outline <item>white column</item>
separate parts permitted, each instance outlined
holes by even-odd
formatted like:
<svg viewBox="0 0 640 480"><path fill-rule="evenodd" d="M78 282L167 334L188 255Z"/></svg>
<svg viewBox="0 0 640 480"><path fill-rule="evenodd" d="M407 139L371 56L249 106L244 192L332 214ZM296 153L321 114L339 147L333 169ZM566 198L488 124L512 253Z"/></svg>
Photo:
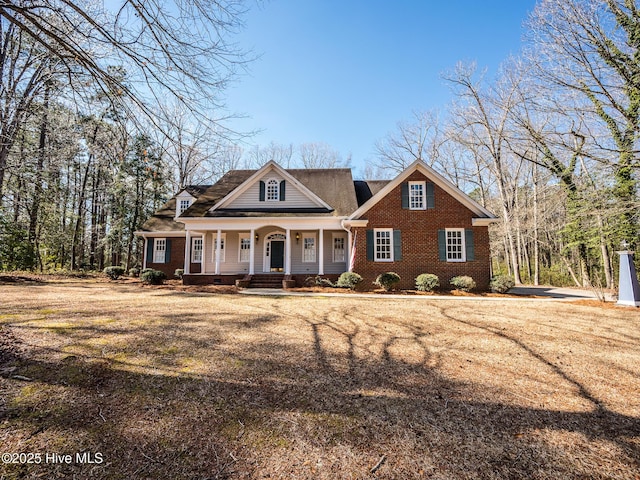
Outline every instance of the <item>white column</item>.
<svg viewBox="0 0 640 480"><path fill-rule="evenodd" d="M221 230L219 229L218 228L217 233L216 249L215 268L215 274L218 275L220 274L221 248Z"/></svg>
<svg viewBox="0 0 640 480"><path fill-rule="evenodd" d="M204 231L202 234L202 255L201 272L202 274L206 274L206 267L208 256L209 249L207 248L208 232Z"/></svg>
<svg viewBox="0 0 640 480"><path fill-rule="evenodd" d="M346 268L348 271L352 271L351 267L352 245L353 237L352 232L350 229L347 232L348 236L347 234L346 256Z"/></svg>
<svg viewBox="0 0 640 480"><path fill-rule="evenodd" d="M318 251L319 249L318 267L319 271L318 272L319 275L324 275L324 233L323 229L319 229Z"/></svg>
<svg viewBox="0 0 640 480"><path fill-rule="evenodd" d="M255 248L254 250L255 242L255 229L252 228L250 231L250 252L249 269L249 273L250 275L254 275L255 271Z"/></svg>
<svg viewBox="0 0 640 480"><path fill-rule="evenodd" d="M143 260L143 265L142 270L146 269L147 267L147 259L148 245L149 239L146 237L144 237L144 241Z"/></svg>
<svg viewBox="0 0 640 480"><path fill-rule="evenodd" d="M188 230L186 230L185 243L185 250L184 269L184 274L190 274L190 268L191 246L191 232Z"/></svg>
<svg viewBox="0 0 640 480"><path fill-rule="evenodd" d="M291 272L291 238L290 229L287 228L286 231L285 257L285 274L290 276Z"/></svg>

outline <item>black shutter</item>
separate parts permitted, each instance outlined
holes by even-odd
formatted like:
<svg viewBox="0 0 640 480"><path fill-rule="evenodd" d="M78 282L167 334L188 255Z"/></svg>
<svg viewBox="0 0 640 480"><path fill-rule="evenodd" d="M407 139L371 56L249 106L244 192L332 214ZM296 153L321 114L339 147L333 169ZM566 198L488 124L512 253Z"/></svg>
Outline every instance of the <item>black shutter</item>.
<svg viewBox="0 0 640 480"><path fill-rule="evenodd" d="M366 244L367 256L367 260L372 261L374 260L374 234L373 230L367 230L366 233Z"/></svg>
<svg viewBox="0 0 640 480"><path fill-rule="evenodd" d="M394 255L393 259L394 261L398 261L402 260L402 252L401 235L401 231L399 230L394 230L393 233L393 247L394 251L393 255Z"/></svg>
<svg viewBox="0 0 640 480"><path fill-rule="evenodd" d="M438 230L438 244L439 260L442 261L446 261L447 259L446 238L446 234L445 230L441 229L442 230Z"/></svg>
<svg viewBox="0 0 640 480"><path fill-rule="evenodd" d="M171 240L167 238L166 240L165 247L165 263L170 263L171 259Z"/></svg>
<svg viewBox="0 0 640 480"><path fill-rule="evenodd" d="M409 209L409 186L407 182L403 182L401 186L402 208L405 209Z"/></svg>
<svg viewBox="0 0 640 480"><path fill-rule="evenodd" d="M474 238L472 229L465 229L465 241L466 257L466 261L475 261L474 254Z"/></svg>
<svg viewBox="0 0 640 480"><path fill-rule="evenodd" d="M265 202L265 190L266 190L264 181L260 181L259 184L259 201L263 202L264 200Z"/></svg>
<svg viewBox="0 0 640 480"><path fill-rule="evenodd" d="M433 209L435 208L435 204L434 185L433 183L427 182L426 185L426 208L429 209Z"/></svg>
<svg viewBox="0 0 640 480"><path fill-rule="evenodd" d="M281 201L285 201L285 180L282 180L280 183L279 200Z"/></svg>
<svg viewBox="0 0 640 480"><path fill-rule="evenodd" d="M146 259L146 263L148 264L153 262L153 258L154 240L153 238L147 238Z"/></svg>

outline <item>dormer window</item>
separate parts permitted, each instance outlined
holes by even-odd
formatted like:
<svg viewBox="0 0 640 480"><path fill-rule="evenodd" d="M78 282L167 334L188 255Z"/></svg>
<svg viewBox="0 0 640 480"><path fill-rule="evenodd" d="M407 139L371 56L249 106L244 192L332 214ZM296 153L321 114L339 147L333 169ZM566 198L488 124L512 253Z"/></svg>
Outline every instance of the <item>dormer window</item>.
<svg viewBox="0 0 640 480"><path fill-rule="evenodd" d="M285 181L283 180L280 181L274 178L272 178L266 181L259 181L259 201L266 201L270 202L285 201Z"/></svg>
<svg viewBox="0 0 640 480"><path fill-rule="evenodd" d="M179 202L178 216L180 215L189 208L191 204L191 200L187 199L180 199Z"/></svg>
<svg viewBox="0 0 640 480"><path fill-rule="evenodd" d="M272 179L267 181L266 186L266 201L279 201L279 183L276 179Z"/></svg>

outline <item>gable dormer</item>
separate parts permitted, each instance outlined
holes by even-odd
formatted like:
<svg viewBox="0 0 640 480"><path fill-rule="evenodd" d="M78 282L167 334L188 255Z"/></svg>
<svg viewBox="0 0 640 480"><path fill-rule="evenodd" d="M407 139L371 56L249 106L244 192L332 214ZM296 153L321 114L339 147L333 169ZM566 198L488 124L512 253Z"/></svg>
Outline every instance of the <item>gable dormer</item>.
<svg viewBox="0 0 640 480"><path fill-rule="evenodd" d="M332 210L332 208L318 196L288 172L272 161L257 171L241 185L230 193L210 210L250 210L261 211L307 209L319 209Z"/></svg>
<svg viewBox="0 0 640 480"><path fill-rule="evenodd" d="M192 205L196 198L193 196L185 189L179 193L176 197L176 206L175 217L176 219L185 211Z"/></svg>

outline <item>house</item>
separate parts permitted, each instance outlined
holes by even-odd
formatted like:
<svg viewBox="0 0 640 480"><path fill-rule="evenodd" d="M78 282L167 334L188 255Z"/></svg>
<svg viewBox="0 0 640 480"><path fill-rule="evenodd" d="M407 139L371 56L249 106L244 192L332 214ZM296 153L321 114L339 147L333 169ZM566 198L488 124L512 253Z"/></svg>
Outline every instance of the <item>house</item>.
<svg viewBox="0 0 640 480"><path fill-rule="evenodd" d="M471 275L480 289L488 289L490 277L490 256L488 227L496 217L423 162L416 161L391 181L353 181L350 169L285 169L271 161L258 170L231 170L212 186L192 186L184 188L153 215L137 234L145 239L144 268L162 269L171 279L176 269L184 269L184 284L231 284L243 278L254 286L280 284L282 279L293 280L300 287L308 277L320 276L335 279L343 272L351 270L363 276L365 285L370 286L378 274L392 270L401 276L400 288L413 288L415 277L422 273L435 273L445 287L454 275Z"/></svg>

